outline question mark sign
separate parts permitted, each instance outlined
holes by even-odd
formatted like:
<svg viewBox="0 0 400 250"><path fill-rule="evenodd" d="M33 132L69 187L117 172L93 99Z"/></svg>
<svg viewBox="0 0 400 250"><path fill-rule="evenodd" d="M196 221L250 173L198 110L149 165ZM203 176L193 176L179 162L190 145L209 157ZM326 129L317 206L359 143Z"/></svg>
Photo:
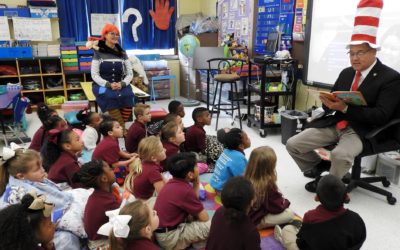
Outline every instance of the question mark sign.
<svg viewBox="0 0 400 250"><path fill-rule="evenodd" d="M132 35L135 42L137 42L139 39L137 33L137 27L141 25L143 21L142 18L141 14L137 9L133 8L129 8L125 10L122 17L123 19L123 23L127 23L130 16L132 15L136 16L136 20L132 25Z"/></svg>

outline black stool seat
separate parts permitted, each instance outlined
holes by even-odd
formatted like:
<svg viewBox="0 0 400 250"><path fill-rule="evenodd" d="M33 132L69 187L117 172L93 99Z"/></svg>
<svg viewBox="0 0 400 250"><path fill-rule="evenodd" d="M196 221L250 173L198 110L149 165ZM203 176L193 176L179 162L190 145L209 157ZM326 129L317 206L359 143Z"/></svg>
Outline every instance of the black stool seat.
<svg viewBox="0 0 400 250"><path fill-rule="evenodd" d="M212 106L211 114L217 113L216 130L218 129L218 123L220 111L230 111L232 116L233 123L235 118L234 115L234 111L237 110L239 119L240 129L242 129L242 125L240 109L240 103L241 99L237 96L239 95L237 83L240 79L240 75L242 71L243 65L246 62L243 60L232 58L214 58L207 61L209 63L209 67L211 74L213 82L215 82L215 88ZM229 84L232 93L230 103L221 103L222 89L225 84ZM239 70L235 72L231 72L232 64L236 64L236 62L241 62ZM218 66L213 68L212 69L212 64ZM218 95L218 103L215 102Z"/></svg>

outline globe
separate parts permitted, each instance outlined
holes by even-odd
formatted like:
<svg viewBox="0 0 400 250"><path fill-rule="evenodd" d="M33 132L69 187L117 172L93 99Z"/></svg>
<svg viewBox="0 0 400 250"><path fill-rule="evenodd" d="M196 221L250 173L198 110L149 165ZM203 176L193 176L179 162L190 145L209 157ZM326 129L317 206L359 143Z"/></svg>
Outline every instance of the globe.
<svg viewBox="0 0 400 250"><path fill-rule="evenodd" d="M189 34L187 34L179 40L179 51L184 55L187 57L192 57L194 54L195 48L199 47L200 46L200 42L196 36Z"/></svg>

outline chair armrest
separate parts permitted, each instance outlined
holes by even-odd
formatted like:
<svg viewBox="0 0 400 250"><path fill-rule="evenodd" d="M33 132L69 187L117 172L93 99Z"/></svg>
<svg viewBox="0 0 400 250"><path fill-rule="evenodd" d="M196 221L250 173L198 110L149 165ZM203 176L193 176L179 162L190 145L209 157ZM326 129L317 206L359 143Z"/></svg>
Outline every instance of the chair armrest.
<svg viewBox="0 0 400 250"><path fill-rule="evenodd" d="M388 124L375 129L369 132L365 137L365 138L369 140L375 137L376 135L390 127L394 125L400 124L400 118L399 118L391 120Z"/></svg>

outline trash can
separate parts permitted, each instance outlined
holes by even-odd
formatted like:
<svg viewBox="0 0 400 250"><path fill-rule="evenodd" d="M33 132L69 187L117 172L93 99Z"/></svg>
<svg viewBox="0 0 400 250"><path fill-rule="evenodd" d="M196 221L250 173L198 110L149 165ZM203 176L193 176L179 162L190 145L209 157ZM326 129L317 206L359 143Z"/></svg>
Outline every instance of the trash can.
<svg viewBox="0 0 400 250"><path fill-rule="evenodd" d="M308 116L306 113L300 111L294 110L287 110L281 112L281 142L286 145L287 140L294 135L295 135L300 132Z"/></svg>

